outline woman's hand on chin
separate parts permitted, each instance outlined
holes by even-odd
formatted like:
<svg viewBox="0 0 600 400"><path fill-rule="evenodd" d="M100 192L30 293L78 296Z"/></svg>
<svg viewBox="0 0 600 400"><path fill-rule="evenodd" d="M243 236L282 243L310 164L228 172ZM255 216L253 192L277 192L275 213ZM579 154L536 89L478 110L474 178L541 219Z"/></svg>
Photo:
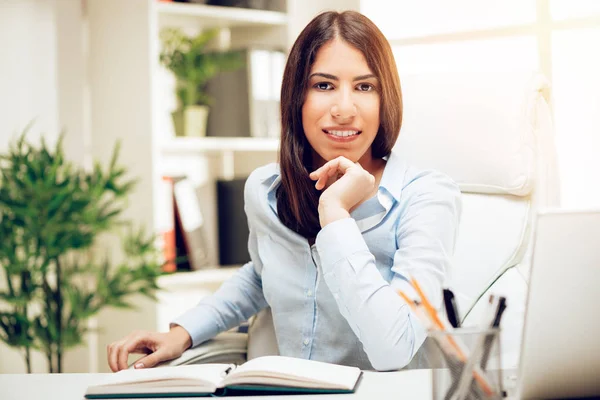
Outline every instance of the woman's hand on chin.
<svg viewBox="0 0 600 400"><path fill-rule="evenodd" d="M319 214L321 227L325 227L328 224L337 220L349 217L351 209L370 196L373 192L375 184L375 177L363 168L359 163L355 163L344 157L341 156L327 162L321 167L311 173L310 178L316 181L316 188L319 190L325 189L321 195L319 201Z"/></svg>

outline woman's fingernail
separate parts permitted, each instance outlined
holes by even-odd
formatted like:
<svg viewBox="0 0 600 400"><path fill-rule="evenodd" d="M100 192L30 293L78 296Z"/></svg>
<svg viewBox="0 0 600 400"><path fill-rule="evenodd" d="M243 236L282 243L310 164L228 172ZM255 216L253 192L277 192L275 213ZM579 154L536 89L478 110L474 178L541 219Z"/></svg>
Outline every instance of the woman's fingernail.
<svg viewBox="0 0 600 400"><path fill-rule="evenodd" d="M144 364L142 363L138 363L134 365L135 370L136 369L140 369L144 368Z"/></svg>

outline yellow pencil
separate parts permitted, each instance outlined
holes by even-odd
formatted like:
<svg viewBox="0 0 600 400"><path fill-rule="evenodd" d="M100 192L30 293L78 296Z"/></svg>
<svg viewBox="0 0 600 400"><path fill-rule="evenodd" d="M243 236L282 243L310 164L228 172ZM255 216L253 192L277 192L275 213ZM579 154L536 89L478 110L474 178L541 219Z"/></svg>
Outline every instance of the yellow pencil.
<svg viewBox="0 0 600 400"><path fill-rule="evenodd" d="M445 328L435 309L425 295L416 279L411 278L410 281L420 297L422 303L429 314L433 322L438 329L443 331ZM473 371L473 375L475 379L481 386L487 396L490 396L493 392L489 385L482 375L476 371ZM459 358L462 362L466 362L467 358L466 356L452 336L447 336L448 340L456 352Z"/></svg>

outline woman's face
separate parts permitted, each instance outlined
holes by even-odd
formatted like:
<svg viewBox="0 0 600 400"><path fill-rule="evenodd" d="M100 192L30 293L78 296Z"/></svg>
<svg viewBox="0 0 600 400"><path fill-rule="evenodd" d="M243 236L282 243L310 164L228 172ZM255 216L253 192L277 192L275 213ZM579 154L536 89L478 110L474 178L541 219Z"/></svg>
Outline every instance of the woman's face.
<svg viewBox="0 0 600 400"><path fill-rule="evenodd" d="M343 156L355 162L359 161L364 167L372 161L370 149L379 129L380 83L370 69L362 52L341 40L336 38L322 46L319 50L310 72L306 98L302 108L302 121L305 135L313 150L315 168L339 156Z"/></svg>

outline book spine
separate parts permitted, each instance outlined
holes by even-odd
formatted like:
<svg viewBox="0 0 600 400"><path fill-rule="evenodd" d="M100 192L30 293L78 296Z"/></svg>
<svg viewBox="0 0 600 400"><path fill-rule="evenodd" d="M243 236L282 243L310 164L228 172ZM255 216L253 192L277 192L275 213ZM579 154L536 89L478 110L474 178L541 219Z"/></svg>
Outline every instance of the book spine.
<svg viewBox="0 0 600 400"><path fill-rule="evenodd" d="M176 257L176 244L175 221L174 184L174 178L163 175L162 180L163 184L161 190L163 194L162 203L163 201L162 207L165 211L161 216L161 220L159 223L159 229L162 239L162 245L161 245L164 261L163 267L162 268L164 272L174 272L177 270Z"/></svg>

